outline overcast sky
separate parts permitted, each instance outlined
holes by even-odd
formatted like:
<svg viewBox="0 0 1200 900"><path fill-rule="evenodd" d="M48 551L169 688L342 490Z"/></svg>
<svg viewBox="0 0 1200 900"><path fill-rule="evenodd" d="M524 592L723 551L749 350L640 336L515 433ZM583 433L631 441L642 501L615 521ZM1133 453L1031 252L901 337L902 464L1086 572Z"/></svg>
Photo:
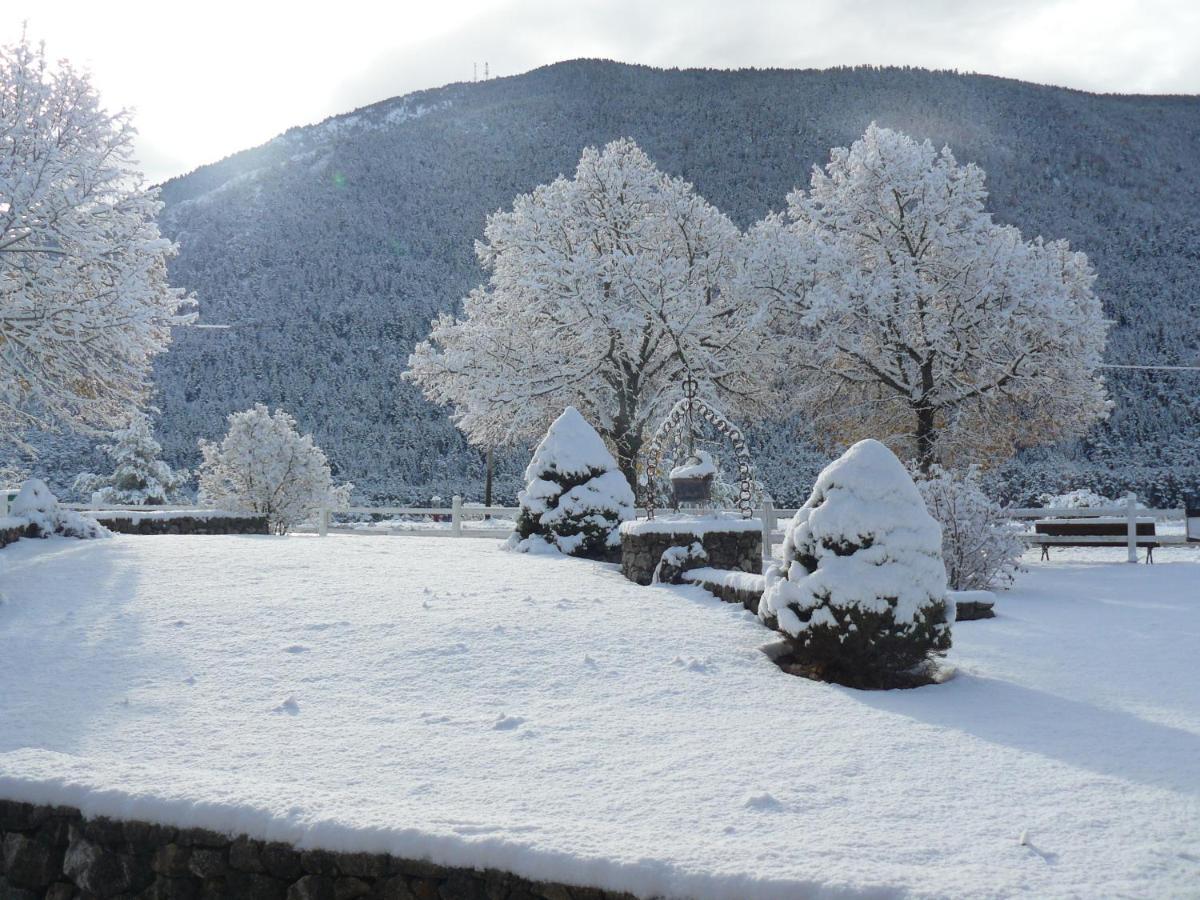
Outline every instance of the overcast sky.
<svg viewBox="0 0 1200 900"><path fill-rule="evenodd" d="M902 64L975 71L1095 91L1200 94L1200 0L1113 2L1102 0L825 0L774 2L751 0L442 0L425 2L336 0L319 4L242 2L6 0L0 3L0 41L11 43L26 19L31 37L46 41L49 54L89 68L107 106L135 109L142 167L155 182L267 140L284 130L395 95L472 78L472 64L488 62L493 76L506 76L567 58L602 57L661 66L758 67L822 67L846 64Z"/></svg>

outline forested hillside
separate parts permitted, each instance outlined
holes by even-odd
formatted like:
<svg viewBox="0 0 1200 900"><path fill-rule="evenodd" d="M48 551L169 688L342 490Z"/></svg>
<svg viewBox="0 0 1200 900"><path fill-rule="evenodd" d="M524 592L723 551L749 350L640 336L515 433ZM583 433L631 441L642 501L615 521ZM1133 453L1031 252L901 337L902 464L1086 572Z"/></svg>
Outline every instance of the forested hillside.
<svg viewBox="0 0 1200 900"><path fill-rule="evenodd" d="M165 184L162 226L182 247L172 267L172 282L198 294L202 322L227 329L182 329L158 365L160 436L172 464L194 464L197 438L219 436L225 414L259 401L287 408L326 450L339 478L353 480L363 496L421 499L433 493L479 496L483 466L446 418L398 376L433 314L452 308L481 277L472 251L488 213L509 205L514 195L573 170L582 148L629 135L668 173L683 176L742 227L783 206L785 197L834 146L851 144L872 120L951 147L960 161L975 161L987 171L995 218L1020 227L1026 236L1065 237L1090 256L1099 274L1096 290L1113 322L1107 358L1115 363L1200 365L1200 98L1100 96L982 76L904 69L845 69L825 71L669 71L598 61L574 61L503 79L455 85L391 100L308 127ZM1106 492L1131 487L1169 503L1200 484L1200 373L1110 372L1113 414L1088 443L1022 459L1003 470L1014 495L1085 484ZM810 483L785 426L759 431L757 445L764 479L779 501L798 502Z"/></svg>

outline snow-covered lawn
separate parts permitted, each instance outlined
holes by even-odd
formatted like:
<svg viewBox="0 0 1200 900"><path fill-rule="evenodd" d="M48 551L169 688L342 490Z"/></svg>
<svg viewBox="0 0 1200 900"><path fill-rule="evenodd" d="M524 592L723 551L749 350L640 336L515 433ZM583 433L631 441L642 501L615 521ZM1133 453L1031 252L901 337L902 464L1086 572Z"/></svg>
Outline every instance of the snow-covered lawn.
<svg viewBox="0 0 1200 900"><path fill-rule="evenodd" d="M1092 561L1034 564L998 603L998 619L958 624L951 658L959 674L945 684L904 692L864 693L785 676L760 650L773 636L747 614L694 588L639 588L611 567L573 559L501 553L493 541L381 536L121 537L99 541L20 541L0 555L0 797L74 804L88 812L199 825L338 849L373 850L654 894L731 898L821 896L1197 896L1200 886L1200 559L1193 550L1163 551L1156 567Z"/></svg>

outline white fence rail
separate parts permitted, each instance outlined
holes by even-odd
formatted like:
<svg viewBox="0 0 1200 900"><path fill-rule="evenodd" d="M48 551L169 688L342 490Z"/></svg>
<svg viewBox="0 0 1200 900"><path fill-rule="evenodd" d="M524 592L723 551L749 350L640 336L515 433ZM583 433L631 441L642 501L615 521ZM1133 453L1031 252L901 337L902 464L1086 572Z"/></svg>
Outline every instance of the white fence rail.
<svg viewBox="0 0 1200 900"><path fill-rule="evenodd" d="M1095 534L1055 535L1026 531L1019 536L1032 546L1077 544L1083 541L1094 544L1126 545L1128 561L1137 562L1137 547L1151 545L1177 545L1200 542L1200 517L1197 510L1140 508L1135 494L1129 493L1120 505L1088 508L1006 508L1002 514L1015 521L1044 520L1085 522L1102 519L1123 521L1126 527L1123 534ZM337 510L321 508L313 525L297 529L323 535L331 533L363 533L366 529L335 523L334 516L384 516L441 519L447 527L422 526L414 522L393 529L387 533L460 537L502 537L509 531L502 525L472 528L472 523L488 518L515 521L520 507L467 505L456 495L449 506L435 507L388 506L356 506ZM786 524L796 513L796 508L775 508L768 497L762 506L754 510L754 515L763 522L764 555L769 555L771 546L782 541ZM172 504L152 506L66 503L65 507L82 512L115 511L150 513L198 511L203 508L193 504ZM1137 535L1138 524L1148 522L1184 522L1184 528L1177 532ZM7 507L8 495L0 493L0 500ZM644 508L636 510L640 518L648 512ZM0 506L0 516L6 511Z"/></svg>
<svg viewBox="0 0 1200 900"><path fill-rule="evenodd" d="M326 507L319 511L315 528L316 533L323 536L332 533L361 533L366 529L334 523L334 516L401 516L443 519L449 527L411 527L407 522L403 528L395 528L391 533L431 536L476 537L502 537L508 532L504 527L471 528L471 522L490 517L515 521L520 507L498 506L485 507L464 504L461 497L455 496L449 507L378 507L358 506L334 510ZM785 521L795 514L796 509L775 509L768 500L764 505L754 510L754 515L763 522L764 548L783 539L780 521ZM644 507L637 510L638 517L645 517L648 513ZM725 510L733 515L737 510Z"/></svg>

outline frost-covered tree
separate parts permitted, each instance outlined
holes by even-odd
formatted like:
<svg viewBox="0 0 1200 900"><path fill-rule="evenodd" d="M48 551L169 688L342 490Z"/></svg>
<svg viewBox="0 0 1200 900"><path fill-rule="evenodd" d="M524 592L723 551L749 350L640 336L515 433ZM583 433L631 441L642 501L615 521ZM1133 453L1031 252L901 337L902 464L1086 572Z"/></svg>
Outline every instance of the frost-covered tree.
<svg viewBox="0 0 1200 900"><path fill-rule="evenodd" d="M266 516L273 531L283 535L323 506L334 509L348 505L352 484L334 487L330 467L323 451L315 445L311 435L299 435L294 417L281 410L271 413L264 404L256 404L253 408L228 415L228 432L220 443L201 441L203 459L199 474L200 500L216 507Z"/></svg>
<svg viewBox="0 0 1200 900"><path fill-rule="evenodd" d="M822 471L806 504L799 510L786 532L783 568L771 567L759 609L760 618L788 638L794 662L806 675L855 687L876 688L916 683L926 676L931 655L949 649L951 612L946 597L946 573L941 556L941 533L907 471L894 454L878 441L864 439Z"/></svg>
<svg viewBox="0 0 1200 900"><path fill-rule="evenodd" d="M610 558L620 546L619 523L635 518L635 500L631 487L598 433L574 407L568 406L552 424L537 447L525 472L526 486L517 496L520 508L512 545L526 551L551 546L567 554L592 558Z"/></svg>
<svg viewBox="0 0 1200 900"><path fill-rule="evenodd" d="M175 471L165 462L160 459L162 448L153 435L148 417L139 412L128 427L113 432L113 442L100 447L114 462L113 472L107 476L84 472L76 478L73 486L76 491L89 496L93 502L123 505L164 505L190 478L188 471Z"/></svg>
<svg viewBox="0 0 1200 900"><path fill-rule="evenodd" d="M1097 372L1106 337L1100 304L1092 290L1095 276L1086 256L1062 241L1024 240L1017 228L994 223L985 208L984 171L974 164L959 165L950 151L873 124L850 148L835 148L825 169L814 168L809 190L789 194L787 219L769 218L753 231L770 264L760 265L779 312L778 331L795 337L790 355L794 401L814 416L816 425L835 443L877 434L916 457L923 471L935 462L1003 458L1022 447L1081 435L1106 414L1105 387Z"/></svg>
<svg viewBox="0 0 1200 900"><path fill-rule="evenodd" d="M701 391L735 402L743 413L765 400L771 381L762 377L762 359L768 339L757 307L735 288L743 239L736 226L681 179L665 176L631 140L618 140L601 149L585 149L572 179L562 177L516 198L510 211L491 214L476 255L491 279L466 297L460 317L445 314L434 320L429 338L414 349L408 374L434 402L453 404L455 421L471 441L489 446L532 438L566 405L577 405L614 449L619 467L630 481L647 427L678 397L687 371L701 382Z"/></svg>
<svg viewBox="0 0 1200 900"><path fill-rule="evenodd" d="M998 504L988 497L981 487L977 466L955 471L934 465L927 474L917 476L916 483L928 511L940 524L942 531L942 557L945 564L949 587L954 590L983 590L1010 586L1019 567L1019 560L1025 548L1009 519L1004 516Z"/></svg>
<svg viewBox="0 0 1200 900"><path fill-rule="evenodd" d="M134 131L126 112L106 113L87 77L63 62L53 65L23 37L17 44L0 47L0 439L19 440L20 429L62 422L81 429L106 429L128 422L130 411L146 399L151 358L168 346L171 325L182 322L183 292L168 286L166 261L177 248L160 235L154 220L161 206L153 191L145 189L132 161Z"/></svg>

